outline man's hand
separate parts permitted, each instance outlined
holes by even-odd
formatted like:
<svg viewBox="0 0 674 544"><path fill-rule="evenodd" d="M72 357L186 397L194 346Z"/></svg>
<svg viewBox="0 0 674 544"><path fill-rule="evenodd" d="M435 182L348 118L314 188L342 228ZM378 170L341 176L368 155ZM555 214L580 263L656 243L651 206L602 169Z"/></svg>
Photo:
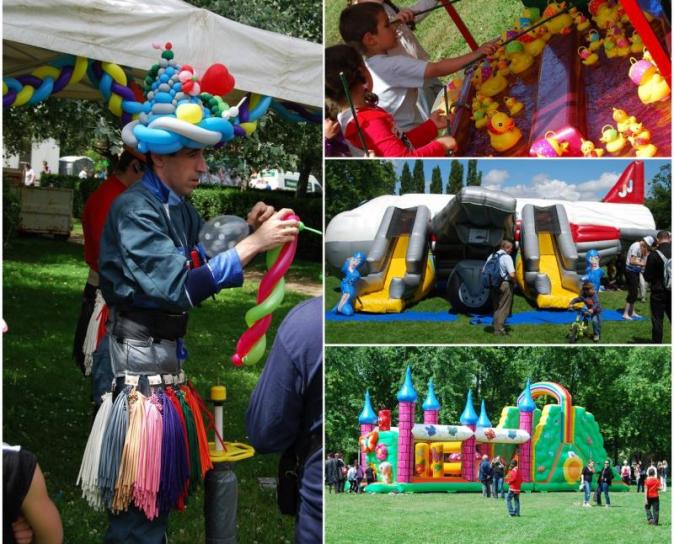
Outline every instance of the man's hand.
<svg viewBox="0 0 674 544"><path fill-rule="evenodd" d="M437 109L431 113L430 117L431 119L439 130L447 128L448 124L448 118L445 112L441 109Z"/></svg>
<svg viewBox="0 0 674 544"><path fill-rule="evenodd" d="M246 221L251 227L255 231L274 214L274 210L273 206L266 205L265 203L260 201L256 203L247 215Z"/></svg>
<svg viewBox="0 0 674 544"><path fill-rule="evenodd" d="M325 118L323 125L324 133L324 137L329 140L335 138L340 132L340 126L338 122L328 118Z"/></svg>
<svg viewBox="0 0 674 544"><path fill-rule="evenodd" d="M299 221L292 219L281 219L294 212L290 209L284 208L275 213L268 218L251 237L257 245L258 252L262 252L286 243L291 241L299 234Z"/></svg>
<svg viewBox="0 0 674 544"><path fill-rule="evenodd" d="M21 514L16 521L12 523L12 530L15 540L17 544L30 544L33 540L34 533L32 529L25 518Z"/></svg>

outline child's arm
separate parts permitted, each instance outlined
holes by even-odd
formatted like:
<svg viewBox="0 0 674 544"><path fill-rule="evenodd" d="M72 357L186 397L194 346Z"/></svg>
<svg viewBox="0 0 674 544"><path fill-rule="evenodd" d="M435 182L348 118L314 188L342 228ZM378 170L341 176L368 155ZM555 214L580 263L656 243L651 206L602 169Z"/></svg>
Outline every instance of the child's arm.
<svg viewBox="0 0 674 544"><path fill-rule="evenodd" d="M498 48L495 41L491 41L484 44L476 50L459 57L445 59L435 62L429 62L426 66L424 74L425 79L444 76L451 74L461 69L468 64L481 58L493 54Z"/></svg>
<svg viewBox="0 0 674 544"><path fill-rule="evenodd" d="M359 119L366 141L368 149L373 151L376 157L403 157L432 156L441 157L445 155L445 147L439 142L431 141L437 134L437 129L430 120L422 125L430 123L434 132L424 140L420 149L410 150L395 133L391 119L381 117L364 120ZM360 145L358 137L349 130L348 137L353 145ZM430 134L428 126L425 130Z"/></svg>

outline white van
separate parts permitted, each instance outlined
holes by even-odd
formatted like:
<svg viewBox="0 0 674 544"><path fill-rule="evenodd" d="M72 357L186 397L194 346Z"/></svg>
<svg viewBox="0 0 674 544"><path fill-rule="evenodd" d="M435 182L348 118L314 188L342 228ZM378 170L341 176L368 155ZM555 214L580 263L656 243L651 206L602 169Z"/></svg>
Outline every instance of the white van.
<svg viewBox="0 0 674 544"><path fill-rule="evenodd" d="M249 183L249 187L257 189L268 190L280 190L295 191L299 180L299 173L295 172L284 172L276 169L262 170L260 173L252 177ZM307 193L318 193L322 192L322 188L316 177L310 174L307 189Z"/></svg>

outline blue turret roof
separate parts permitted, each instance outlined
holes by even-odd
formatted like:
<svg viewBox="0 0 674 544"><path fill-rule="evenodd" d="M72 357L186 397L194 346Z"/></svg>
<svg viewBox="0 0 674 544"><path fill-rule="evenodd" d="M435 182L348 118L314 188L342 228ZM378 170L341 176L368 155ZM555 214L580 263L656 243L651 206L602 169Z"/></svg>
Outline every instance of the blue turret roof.
<svg viewBox="0 0 674 544"><path fill-rule="evenodd" d="M415 402L417 399L417 393L412 382L411 371L409 365L406 370L406 374L405 379L400 389L397 394L398 401L403 402Z"/></svg>
<svg viewBox="0 0 674 544"><path fill-rule="evenodd" d="M360 424L377 424L378 418L371 404L370 396L368 391L366 390L363 409L360 414L358 419Z"/></svg>
<svg viewBox="0 0 674 544"><path fill-rule="evenodd" d="M488 428L492 426L490 421L487 415L486 408L484 399L481 403L481 410L479 418L476 425L478 427Z"/></svg>
<svg viewBox="0 0 674 544"><path fill-rule="evenodd" d="M427 410L438 411L440 408L440 404L435 395L434 390L432 379L429 379L428 389L428 393L426 398L422 406L423 410Z"/></svg>
<svg viewBox="0 0 674 544"><path fill-rule="evenodd" d="M463 412L460 418L460 423L464 425L475 425L478 419L478 417L474 409L473 404L472 395L472 391L469 390L467 395L466 404Z"/></svg>
<svg viewBox="0 0 674 544"><path fill-rule="evenodd" d="M528 378L526 384L523 394L522 399L518 403L518 407L521 412L529 413L534 411L536 407L535 403L531 395L530 382Z"/></svg>

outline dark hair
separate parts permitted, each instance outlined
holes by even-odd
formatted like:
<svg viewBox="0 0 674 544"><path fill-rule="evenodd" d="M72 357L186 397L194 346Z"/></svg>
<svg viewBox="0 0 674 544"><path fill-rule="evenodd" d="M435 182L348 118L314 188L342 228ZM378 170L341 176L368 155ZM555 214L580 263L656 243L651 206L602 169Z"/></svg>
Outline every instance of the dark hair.
<svg viewBox="0 0 674 544"><path fill-rule="evenodd" d="M671 237L671 235L669 231L663 230L664 231L659 231L656 236L657 241L661 241L663 240Z"/></svg>
<svg viewBox="0 0 674 544"><path fill-rule="evenodd" d="M337 103L342 104L346 102L346 95L339 74L343 72L350 90L358 84L362 84L366 82L365 76L363 75L362 70L365 66L363 59L359 52L349 45L340 44L327 48L325 52L325 94L327 98Z"/></svg>
<svg viewBox="0 0 674 544"><path fill-rule="evenodd" d="M351 6L344 9L340 15L339 30L343 40L362 49L362 40L366 33L376 33L377 29L378 17L381 12L386 16L386 12L382 5L374 2L364 2L364 3Z"/></svg>
<svg viewBox="0 0 674 544"><path fill-rule="evenodd" d="M518 463L516 459L512 459L514 460L511 460L510 467L513 468L517 467L518 465Z"/></svg>
<svg viewBox="0 0 674 544"><path fill-rule="evenodd" d="M115 167L115 171L122 173L126 172L131 164L135 160L139 160L135 156L128 152L129 151L124 150L120 156Z"/></svg>

